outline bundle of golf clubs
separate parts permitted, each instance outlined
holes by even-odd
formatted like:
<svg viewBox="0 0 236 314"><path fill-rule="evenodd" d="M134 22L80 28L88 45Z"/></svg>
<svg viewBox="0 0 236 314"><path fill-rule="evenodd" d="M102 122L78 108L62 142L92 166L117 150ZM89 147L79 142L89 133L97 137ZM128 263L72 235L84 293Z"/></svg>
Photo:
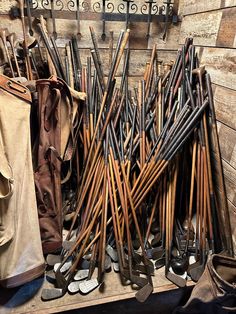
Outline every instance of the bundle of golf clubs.
<svg viewBox="0 0 236 314"><path fill-rule="evenodd" d="M93 46L84 66L81 60L77 38L73 37L66 46L64 58L59 50L53 37L48 34L43 17L39 20L38 29L41 39L30 41L25 28L22 1L20 1L24 40L20 48L16 44L15 35L2 28L0 35L7 58L6 74L12 77L24 76L29 80L48 77L53 74L63 79L71 88L87 93L86 101L80 103L78 124L74 141L76 152L72 161L72 172L70 180L62 186L64 227L67 231L62 250L59 254L48 254L47 259L48 268L47 279L55 285L42 291L42 300L49 300L61 297L67 292L87 294L106 282L106 273L112 269L119 273L122 285L129 284L138 288L136 295L137 301L144 302L153 291L152 278L155 274L155 270L164 267L166 278L179 287L184 287L188 278L197 281L203 272L208 254L224 252L232 256L232 241L213 100L210 77L204 67L200 67L198 57L191 38L187 38L185 43L177 53L175 62L163 65L159 62L156 45L153 47L150 60L146 65L143 77L134 89L130 89L129 64L130 53L129 46L129 30L121 31L115 49L112 33L109 48L109 74L105 75L105 65L102 61L95 32L89 27ZM123 60L122 76L118 85L118 70L122 67L121 60ZM218 174L216 187L214 170ZM67 174L66 163L61 167ZM218 188L221 192L220 199L217 194ZM34 52L30 50L35 45ZM12 57L9 52L10 46Z"/></svg>
<svg viewBox="0 0 236 314"><path fill-rule="evenodd" d="M47 37L44 38L45 46L58 75L65 79L71 87L86 92L87 97L80 107L80 119L76 144L78 148L73 165L73 171L70 181L63 187L64 199L63 213L65 226L67 233L60 254L48 254L47 259L48 266L47 279L55 285L42 291L42 299L46 301L61 297L67 292L87 294L106 282L106 273L112 269L120 274L121 284L139 287L135 298L143 303L153 291L152 278L156 270L164 266L166 278L179 287L184 287L188 278L197 281L203 272L208 255L224 251L232 256L232 243L214 108L210 77L204 67L200 67L196 51L191 38L187 38L185 44L178 52L175 62L164 66L158 63L156 46L154 45L150 60L146 65L143 78L132 91L129 87L129 30L121 32L115 49L110 45L110 62L108 78L104 74L104 68L98 47L96 35L90 26L93 48L85 66L81 63L78 46L75 37L68 46L68 71L64 71L55 48L47 45ZM221 203L217 197L217 189L214 183L213 168L217 170L221 195ZM124 62L121 80L119 86L116 81L117 73L122 57Z"/></svg>

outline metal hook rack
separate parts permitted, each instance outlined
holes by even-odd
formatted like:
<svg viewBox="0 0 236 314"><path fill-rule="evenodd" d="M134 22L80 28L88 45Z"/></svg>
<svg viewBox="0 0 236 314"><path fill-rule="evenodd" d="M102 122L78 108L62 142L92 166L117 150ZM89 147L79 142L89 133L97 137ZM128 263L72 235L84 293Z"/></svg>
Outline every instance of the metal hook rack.
<svg viewBox="0 0 236 314"><path fill-rule="evenodd" d="M89 1L69 0L64 1L60 0L27 0L26 2L25 14L30 20L30 24L32 24L31 17L35 17L39 18L41 14L45 18L51 18L53 21L53 35L55 39L57 38L55 19L62 19L77 20L78 26L78 37L81 38L80 27L80 21L85 20L102 20L102 32L101 36L102 40L106 40L106 21L124 21L127 29L132 22L147 22L147 30L146 37L149 38L150 36L151 23L156 22L160 22L165 23L163 38L164 40L167 33L168 27L170 23L177 24L180 20L179 16L173 10L174 1L168 0L164 1L162 5L157 5L156 0L145 0L143 4L140 5L136 4L134 0L122 0L122 2L115 4L109 0L99 0L91 5ZM10 15L15 18L20 16L19 9L16 7L12 7Z"/></svg>

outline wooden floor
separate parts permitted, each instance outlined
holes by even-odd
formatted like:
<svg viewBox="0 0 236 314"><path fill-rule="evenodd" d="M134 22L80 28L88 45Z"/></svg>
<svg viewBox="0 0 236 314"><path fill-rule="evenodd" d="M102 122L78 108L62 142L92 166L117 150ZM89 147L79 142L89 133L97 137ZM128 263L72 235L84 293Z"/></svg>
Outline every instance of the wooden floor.
<svg viewBox="0 0 236 314"><path fill-rule="evenodd" d="M151 302L152 305L156 304L155 308L156 308L155 314L160 313L172 313L170 312L163 312L164 307L166 309L175 307L185 295L185 289L178 289L175 285L170 283L164 276L164 269L158 270L153 278L154 290L154 295L149 298L144 304L140 304L134 299L136 291L132 289L130 285L126 286L122 286L120 283L119 274L112 272L106 274L105 280L105 284L102 290L96 289L87 295L76 294L72 295L67 294L63 297L56 300L45 302L41 301L41 291L43 287L48 287L49 283L42 278L36 280L19 288L10 290L0 289L0 314L17 313L35 313L39 314L54 313L61 313L69 310L73 310L73 313L77 313L76 309L81 309L77 312L81 314L96 313L108 313L112 310L112 314L125 313L150 313L151 307L147 305ZM127 306L129 307L129 311L123 310ZM164 300L161 304L160 297ZM171 291L168 297L167 291ZM188 285L193 285L190 281ZM162 310L160 305L164 306ZM160 292L165 292L164 294Z"/></svg>

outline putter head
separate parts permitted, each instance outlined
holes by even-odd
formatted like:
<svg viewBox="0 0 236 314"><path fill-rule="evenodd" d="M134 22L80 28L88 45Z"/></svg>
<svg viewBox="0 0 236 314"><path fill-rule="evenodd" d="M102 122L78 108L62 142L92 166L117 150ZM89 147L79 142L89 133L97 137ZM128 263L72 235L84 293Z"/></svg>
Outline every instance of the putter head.
<svg viewBox="0 0 236 314"><path fill-rule="evenodd" d="M145 302L150 295L153 291L153 287L149 282L139 290L135 295L136 299L140 302L142 303Z"/></svg>
<svg viewBox="0 0 236 314"><path fill-rule="evenodd" d="M42 290L41 299L44 301L48 301L56 299L61 297L65 295L66 292L62 289L58 288L53 288L49 289L44 289Z"/></svg>

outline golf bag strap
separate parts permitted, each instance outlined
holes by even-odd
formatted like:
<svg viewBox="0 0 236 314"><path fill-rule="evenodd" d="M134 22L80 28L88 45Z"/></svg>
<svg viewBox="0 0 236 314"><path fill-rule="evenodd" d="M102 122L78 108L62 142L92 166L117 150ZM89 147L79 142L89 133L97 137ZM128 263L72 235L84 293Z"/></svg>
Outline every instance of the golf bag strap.
<svg viewBox="0 0 236 314"><path fill-rule="evenodd" d="M7 76L1 75L0 76L0 87L11 94L12 94L28 102L31 102L31 94L28 88L27 88L21 84L8 78Z"/></svg>

